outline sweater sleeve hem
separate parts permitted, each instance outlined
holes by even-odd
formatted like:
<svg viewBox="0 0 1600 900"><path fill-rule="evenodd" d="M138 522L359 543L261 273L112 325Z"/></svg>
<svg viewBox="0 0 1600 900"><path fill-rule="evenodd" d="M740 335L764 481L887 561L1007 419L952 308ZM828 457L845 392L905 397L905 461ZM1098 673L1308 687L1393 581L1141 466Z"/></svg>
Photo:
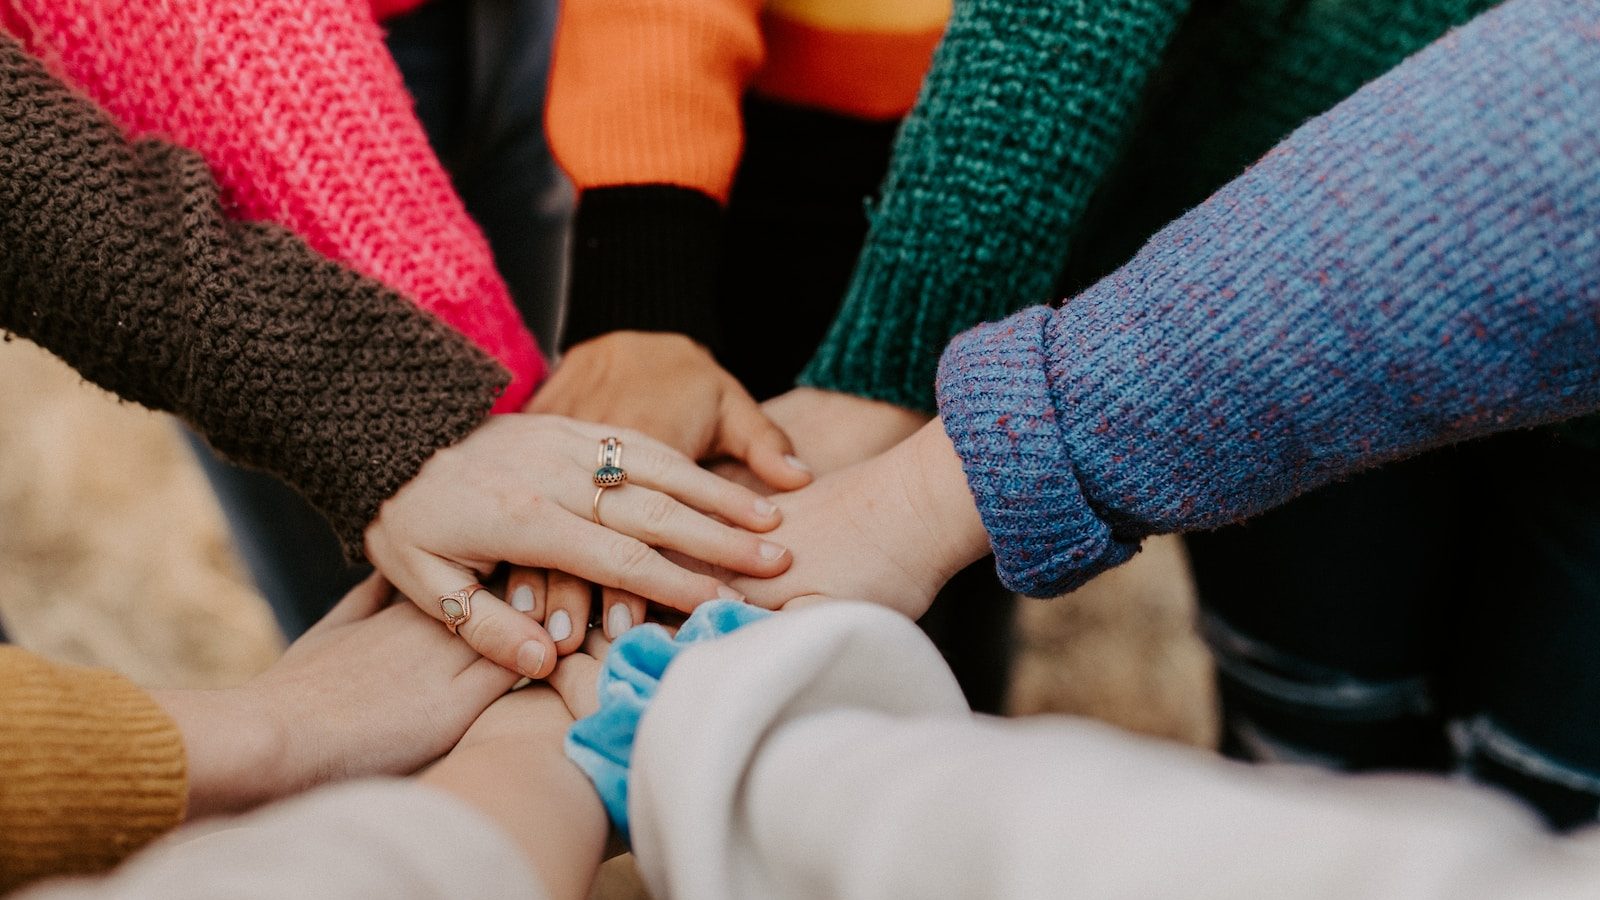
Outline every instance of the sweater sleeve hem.
<svg viewBox="0 0 1600 900"><path fill-rule="evenodd" d="M569 311L562 339L563 349L620 329L680 333L714 350L720 338L715 302L721 258L723 206L710 195L694 189L665 183L586 189L580 197L574 225Z"/></svg>
<svg viewBox="0 0 1600 900"><path fill-rule="evenodd" d="M16 648L0 648L0 672L6 674L0 697L6 725L0 738L0 767L6 774L0 781L0 820L11 824L0 838L0 892L45 875L98 873L180 824L187 803L187 766L182 738L175 723L148 694L113 672L55 665Z"/></svg>
<svg viewBox="0 0 1600 900"><path fill-rule="evenodd" d="M1100 572L1128 560L1139 548L1138 540L1117 535L1083 492L1051 397L1044 331L1053 310L1037 306L998 323L980 326L956 338L942 358L939 377L939 402L944 426L958 452L994 551L999 575L1008 588L1030 596L1055 596L1075 589Z"/></svg>

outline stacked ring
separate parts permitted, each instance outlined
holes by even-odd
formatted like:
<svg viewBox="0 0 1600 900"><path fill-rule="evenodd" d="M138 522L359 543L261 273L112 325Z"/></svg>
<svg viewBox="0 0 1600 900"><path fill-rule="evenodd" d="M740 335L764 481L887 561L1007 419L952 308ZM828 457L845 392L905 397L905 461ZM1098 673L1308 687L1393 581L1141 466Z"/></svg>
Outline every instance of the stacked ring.
<svg viewBox="0 0 1600 900"><path fill-rule="evenodd" d="M591 478L596 490L593 502L592 517L595 524L601 524L599 506L601 497L607 489L625 484L628 479L627 471L621 467L623 447L621 440L615 437L607 437L601 441L597 458L598 467Z"/></svg>

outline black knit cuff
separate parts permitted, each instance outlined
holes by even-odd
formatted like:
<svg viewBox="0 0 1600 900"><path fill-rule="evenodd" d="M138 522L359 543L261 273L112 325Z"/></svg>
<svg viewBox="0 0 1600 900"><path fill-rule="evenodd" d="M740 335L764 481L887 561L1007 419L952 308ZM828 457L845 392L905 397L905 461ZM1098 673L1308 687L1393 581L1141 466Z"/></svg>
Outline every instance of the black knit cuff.
<svg viewBox="0 0 1600 900"><path fill-rule="evenodd" d="M562 339L562 349L618 329L681 333L715 350L720 337L715 307L715 293L721 257L723 209L714 198L698 190L665 184L611 187L585 190L580 197L574 226L569 309Z"/></svg>

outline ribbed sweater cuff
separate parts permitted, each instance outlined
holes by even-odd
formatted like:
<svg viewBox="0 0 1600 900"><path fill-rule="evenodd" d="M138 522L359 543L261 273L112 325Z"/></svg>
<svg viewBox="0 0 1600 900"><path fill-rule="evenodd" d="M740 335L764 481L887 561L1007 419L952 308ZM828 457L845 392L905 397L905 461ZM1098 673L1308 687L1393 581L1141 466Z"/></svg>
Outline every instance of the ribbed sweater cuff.
<svg viewBox="0 0 1600 900"><path fill-rule="evenodd" d="M187 799L186 763L181 735L173 722L149 695L115 673L55 665L16 648L0 648L0 709L6 725L0 729L0 853L0 892L47 875L82 874L105 870L181 822Z"/></svg>
<svg viewBox="0 0 1600 900"><path fill-rule="evenodd" d="M1101 182L1134 119L1135 108L1175 26L1188 8L1188 0L1056 0L1024 4L1003 0L973 0L956 5L917 104L895 143L894 159L857 269L834 327L801 379L808 385L858 394L926 411L931 404L938 357L947 341L971 326L1050 299L1080 215Z"/></svg>
<svg viewBox="0 0 1600 900"><path fill-rule="evenodd" d="M699 190L658 183L588 189L580 197L574 225L569 310L561 344L565 348L617 330L679 332L714 350L720 337L714 302L721 257L723 209L715 199Z"/></svg>
<svg viewBox="0 0 1600 900"><path fill-rule="evenodd" d="M942 421L957 451L989 536L1002 581L1012 590L1032 596L1052 597L1076 588L1101 571L1124 562L1138 550L1138 540L1118 537L1092 505L1079 482L1050 392L1044 330L1053 312L1047 307L1034 307L1003 321L981 326L958 337L944 354L939 370L938 393Z"/></svg>

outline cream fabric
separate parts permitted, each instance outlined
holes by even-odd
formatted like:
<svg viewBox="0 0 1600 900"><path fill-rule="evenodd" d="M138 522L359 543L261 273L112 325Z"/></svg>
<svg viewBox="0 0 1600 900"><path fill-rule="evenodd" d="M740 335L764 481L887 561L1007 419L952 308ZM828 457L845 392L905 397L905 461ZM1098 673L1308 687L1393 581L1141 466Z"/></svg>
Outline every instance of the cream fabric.
<svg viewBox="0 0 1600 900"><path fill-rule="evenodd" d="M1513 802L1476 788L1420 777L1342 777L1287 767L1249 767L1068 717L1009 721L971 715L934 648L912 624L875 606L834 604L777 616L688 651L673 664L642 724L633 762L630 814L640 866L656 897L701 900L857 898L1227 898L1452 898L1600 898L1600 831L1569 839L1553 838Z"/></svg>
<svg viewBox="0 0 1600 900"><path fill-rule="evenodd" d="M388 900L446 900L452 898L540 900L546 895L517 846L487 818L445 793L413 781L371 780L320 789L239 818L189 826L143 852L107 877L51 883L22 895L28 900L314 900L381 898Z"/></svg>

